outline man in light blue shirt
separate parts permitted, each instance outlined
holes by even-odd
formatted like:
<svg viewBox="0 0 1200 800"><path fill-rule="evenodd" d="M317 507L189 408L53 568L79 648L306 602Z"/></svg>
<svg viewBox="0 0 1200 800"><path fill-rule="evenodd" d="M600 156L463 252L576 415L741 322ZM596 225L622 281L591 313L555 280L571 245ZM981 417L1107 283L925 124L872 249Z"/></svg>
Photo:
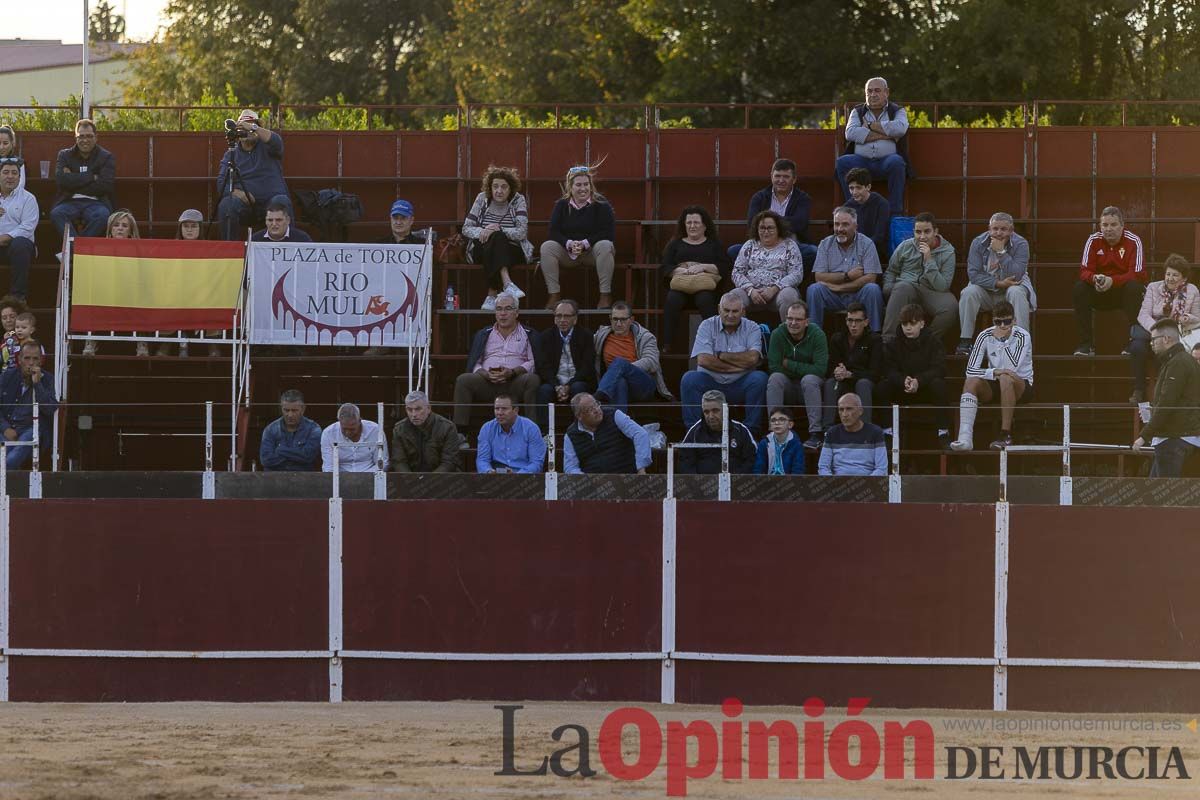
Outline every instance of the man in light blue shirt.
<svg viewBox="0 0 1200 800"><path fill-rule="evenodd" d="M643 474L651 461L651 449L647 432L622 411L603 408L592 394L580 393L572 397L571 404L576 420L567 430L564 439L564 465L566 474Z"/></svg>
<svg viewBox="0 0 1200 800"><path fill-rule="evenodd" d="M684 424L689 429L699 421L701 414L700 401L706 390L721 389L730 405L745 404L745 425L753 432L760 429L768 375L758 369L764 354L763 335L759 325L746 318L745 302L740 292L729 292L721 297L718 316L703 320L698 328L691 356L697 359L698 369L684 374L680 384Z"/></svg>
<svg viewBox="0 0 1200 800"><path fill-rule="evenodd" d="M536 474L544 472L546 445L540 430L532 420L521 416L512 396L501 392L494 400L494 419L484 424L479 433L477 456L477 473L515 473Z"/></svg>

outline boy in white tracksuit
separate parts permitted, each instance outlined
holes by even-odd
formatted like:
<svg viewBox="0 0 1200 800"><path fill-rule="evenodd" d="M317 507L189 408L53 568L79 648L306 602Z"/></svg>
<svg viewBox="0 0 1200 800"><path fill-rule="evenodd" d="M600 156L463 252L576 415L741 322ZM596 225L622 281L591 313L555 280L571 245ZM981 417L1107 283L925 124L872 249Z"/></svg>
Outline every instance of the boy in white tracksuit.
<svg viewBox="0 0 1200 800"><path fill-rule="evenodd" d="M973 449L973 428L979 404L998 399L1001 406L1002 428L1000 437L991 443L991 449L1002 449L1012 444L1012 421L1015 406L1029 402L1033 395L1033 364L1031 335L1027 330L1014 324L1014 309L1007 301L998 301L993 308L993 325L979 334L974 343L968 359L963 393L960 399L960 420L958 437L951 445L952 450L965 451Z"/></svg>

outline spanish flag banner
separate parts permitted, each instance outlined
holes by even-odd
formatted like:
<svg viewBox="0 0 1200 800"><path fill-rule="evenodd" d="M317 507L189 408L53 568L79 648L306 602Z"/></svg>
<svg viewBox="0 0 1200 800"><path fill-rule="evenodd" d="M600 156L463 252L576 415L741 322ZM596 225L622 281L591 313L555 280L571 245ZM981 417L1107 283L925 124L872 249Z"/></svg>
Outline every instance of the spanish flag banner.
<svg viewBox="0 0 1200 800"><path fill-rule="evenodd" d="M169 331L189 329L231 329L243 277L246 247L244 242L78 238L73 245L69 331L75 333L94 331Z"/></svg>

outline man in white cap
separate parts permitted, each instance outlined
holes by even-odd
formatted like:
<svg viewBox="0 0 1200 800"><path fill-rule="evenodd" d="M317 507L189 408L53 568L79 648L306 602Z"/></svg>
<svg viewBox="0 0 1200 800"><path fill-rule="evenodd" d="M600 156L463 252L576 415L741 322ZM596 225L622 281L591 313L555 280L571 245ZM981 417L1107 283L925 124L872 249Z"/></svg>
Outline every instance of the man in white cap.
<svg viewBox="0 0 1200 800"><path fill-rule="evenodd" d="M221 198L218 206L217 219L221 237L227 240L243 239L243 227L253 225L264 218L265 206L274 197L289 194L282 172L283 144L280 135L262 126L255 111L248 109L242 111L233 128L237 136L237 146L229 148L221 162L217 185Z"/></svg>

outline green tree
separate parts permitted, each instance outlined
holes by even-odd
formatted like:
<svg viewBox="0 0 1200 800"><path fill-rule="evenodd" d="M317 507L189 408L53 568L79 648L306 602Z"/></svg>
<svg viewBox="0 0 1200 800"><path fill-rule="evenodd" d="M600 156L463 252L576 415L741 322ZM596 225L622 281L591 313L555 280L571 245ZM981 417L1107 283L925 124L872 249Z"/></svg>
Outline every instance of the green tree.
<svg viewBox="0 0 1200 800"><path fill-rule="evenodd" d="M113 7L105 0L100 0L95 9L89 17L89 39L94 42L119 42L124 40L126 24L124 17L116 13Z"/></svg>
<svg viewBox="0 0 1200 800"><path fill-rule="evenodd" d="M440 30L431 31L422 55L427 59L415 82L423 87L422 98L445 101L447 88L453 93L450 98L460 103L474 102L528 104L572 102L586 103L642 102L660 72L652 43L638 33L620 14L615 14L612 0L454 0L447 22Z"/></svg>
<svg viewBox="0 0 1200 800"><path fill-rule="evenodd" d="M226 84L247 103L258 104L317 102L319 98L342 95L351 103L401 104L410 101L408 81L425 21L445 14L450 0L171 0L165 11L167 24L161 39L136 54L125 90L127 101L188 105L206 89L220 93Z"/></svg>

